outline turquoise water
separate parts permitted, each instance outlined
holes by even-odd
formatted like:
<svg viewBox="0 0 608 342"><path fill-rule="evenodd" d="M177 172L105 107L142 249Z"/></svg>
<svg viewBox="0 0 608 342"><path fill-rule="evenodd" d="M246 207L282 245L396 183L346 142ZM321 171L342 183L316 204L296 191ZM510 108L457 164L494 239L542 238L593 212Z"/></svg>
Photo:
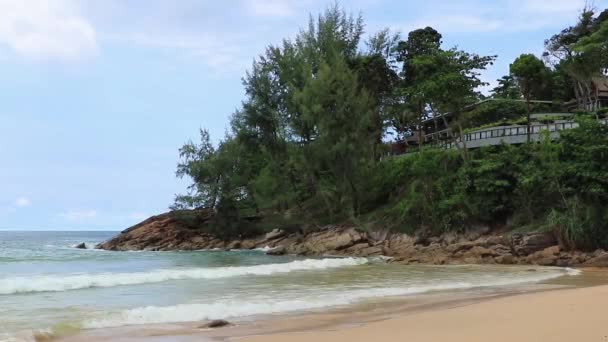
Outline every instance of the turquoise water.
<svg viewBox="0 0 608 342"><path fill-rule="evenodd" d="M388 265L377 259L352 258L340 259L315 259L290 256L266 256L263 250L245 251L143 252L111 252L92 249L95 244L111 237L114 232L0 232L0 340L29 338L33 332L70 327L82 329L174 322L188 322L222 318L249 319L256 315L339 307L380 297L414 295L431 291L444 291L460 289L482 289L542 281L575 273L572 269L540 268L535 272L528 272L530 267L499 267L457 266L449 267ZM84 241L90 249L81 250L72 247Z"/></svg>

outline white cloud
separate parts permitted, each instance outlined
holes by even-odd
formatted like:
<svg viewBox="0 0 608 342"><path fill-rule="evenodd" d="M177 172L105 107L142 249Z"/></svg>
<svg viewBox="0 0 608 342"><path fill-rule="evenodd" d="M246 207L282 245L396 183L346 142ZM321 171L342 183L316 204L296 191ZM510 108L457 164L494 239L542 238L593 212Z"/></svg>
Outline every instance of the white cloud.
<svg viewBox="0 0 608 342"><path fill-rule="evenodd" d="M80 221L97 217L97 211L95 210L85 210L81 211L69 211L65 213L60 214L59 216L69 221Z"/></svg>
<svg viewBox="0 0 608 342"><path fill-rule="evenodd" d="M288 17L294 15L296 10L295 6L298 2L286 0L248 0L246 3L247 10L253 15L258 16L283 17Z"/></svg>
<svg viewBox="0 0 608 342"><path fill-rule="evenodd" d="M28 198L24 197L20 197L15 200L15 206L20 207L26 207L31 205L31 200Z"/></svg>
<svg viewBox="0 0 608 342"><path fill-rule="evenodd" d="M95 54L97 50L96 33L93 27L83 16L79 15L76 4L71 0L0 0L0 44L8 47L20 56L36 60L75 60L87 56Z"/></svg>
<svg viewBox="0 0 608 342"><path fill-rule="evenodd" d="M220 71L233 70L244 71L250 62L249 52L244 49L236 42L244 39L243 37L235 36L222 36L219 32L218 34L202 33L193 34L183 33L164 33L152 34L144 33L122 34L118 35L112 34L103 35L103 39L110 41L132 44L143 47L162 49L176 50L184 52L186 57L200 60L208 66L215 70Z"/></svg>
<svg viewBox="0 0 608 342"><path fill-rule="evenodd" d="M441 32L457 32L459 33L495 31L504 28L504 22L500 20L493 20L486 17L478 16L472 13L468 14L454 14L436 15L419 20L411 24L406 25L403 31L407 33L413 30L430 26Z"/></svg>

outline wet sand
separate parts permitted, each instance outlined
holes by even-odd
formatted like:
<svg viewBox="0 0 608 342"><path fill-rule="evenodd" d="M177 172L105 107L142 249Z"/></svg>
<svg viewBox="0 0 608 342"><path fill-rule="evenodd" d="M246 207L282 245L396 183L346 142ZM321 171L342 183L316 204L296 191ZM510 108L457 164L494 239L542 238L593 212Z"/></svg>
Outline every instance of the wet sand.
<svg viewBox="0 0 608 342"><path fill-rule="evenodd" d="M497 289L483 289L438 293L409 297L383 299L355 306L317 312L288 315L258 317L248 321L241 321L235 326L212 330L198 328L201 323L155 325L86 331L59 340L64 341L227 341L252 342L283 342L398 341L467 341L525 342L550 341L599 341L608 342L608 319L605 313L608 306L608 284L608 272L601 270L586 270L581 276L561 278L547 283Z"/></svg>
<svg viewBox="0 0 608 342"><path fill-rule="evenodd" d="M608 285L598 287L584 288L528 294L485 301L480 303L404 316L348 329L256 336L240 340L244 342L280 342L287 341L296 342L313 341L317 342L366 341L407 341L426 342L447 341L464 342L481 341L510 342L514 341L525 342L549 341L558 342L583 341L587 342L600 341L608 341L608 318L605 311L608 306Z"/></svg>

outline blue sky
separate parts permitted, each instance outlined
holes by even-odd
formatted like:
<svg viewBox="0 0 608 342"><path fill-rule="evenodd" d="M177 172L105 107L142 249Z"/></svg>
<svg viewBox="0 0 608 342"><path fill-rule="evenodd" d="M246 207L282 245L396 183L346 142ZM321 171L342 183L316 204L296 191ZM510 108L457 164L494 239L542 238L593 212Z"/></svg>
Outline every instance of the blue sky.
<svg viewBox="0 0 608 342"><path fill-rule="evenodd" d="M306 23L309 12L317 13L333 2L320 0L232 0L228 1L160 0L135 1L101 0L0 0L0 214L0 229L33 230L117 230L125 228L150 215L165 211L176 193L183 192L187 183L174 178L178 147L187 140L196 137L199 127L208 127L215 139L222 137L228 125L228 117L239 105L243 97L241 78L255 56L262 52L267 44L280 42L283 37L292 36ZM446 46L457 46L468 51L499 56L497 63L483 75L486 80L492 82L507 72L509 63L520 53L542 53L543 40L574 22L585 0L520 0L472 1L354 0L341 2L346 9L363 13L370 33L386 27L403 32L429 25L442 32ZM608 0L597 0L595 6L601 9L608 7Z"/></svg>

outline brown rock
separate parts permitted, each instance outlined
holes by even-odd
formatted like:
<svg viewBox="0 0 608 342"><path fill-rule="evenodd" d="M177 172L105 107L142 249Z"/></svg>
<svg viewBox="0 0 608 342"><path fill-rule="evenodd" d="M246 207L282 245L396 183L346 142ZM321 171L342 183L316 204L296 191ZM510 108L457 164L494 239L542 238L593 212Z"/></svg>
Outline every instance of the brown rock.
<svg viewBox="0 0 608 342"><path fill-rule="evenodd" d="M304 255L311 255L334 254L338 251L340 251L359 243L368 242L365 234L359 232L353 228L345 228L329 227L325 229L306 235L301 244L299 245L288 247L289 251Z"/></svg>
<svg viewBox="0 0 608 342"><path fill-rule="evenodd" d="M219 328L231 325L231 323L225 320L213 320L209 322L198 327L200 329Z"/></svg>
<svg viewBox="0 0 608 342"><path fill-rule="evenodd" d="M490 249L484 247L478 246L476 246L472 248L465 254L468 256L478 258L482 258L488 256L492 256L492 257L497 255L499 254Z"/></svg>
<svg viewBox="0 0 608 342"><path fill-rule="evenodd" d="M552 233L539 233L521 234L517 233L512 235L512 239L511 241L513 249L517 255L523 256L531 254L540 251L557 244L557 241Z"/></svg>
<svg viewBox="0 0 608 342"><path fill-rule="evenodd" d="M528 255L526 258L527 263L540 265L543 266L552 266L557 264L559 257L560 250L559 246L551 246L541 251Z"/></svg>
<svg viewBox="0 0 608 342"><path fill-rule="evenodd" d="M231 242L226 246L226 250L232 250L241 249L241 241L236 240L238 241L233 241Z"/></svg>
<svg viewBox="0 0 608 342"><path fill-rule="evenodd" d="M264 240L267 241L277 239L282 237L286 235L286 232L283 230L279 229L275 229L270 232L266 234Z"/></svg>
<svg viewBox="0 0 608 342"><path fill-rule="evenodd" d="M276 256L283 255L287 254L287 251L285 247L281 246L274 248L266 252L267 255L272 255Z"/></svg>
<svg viewBox="0 0 608 342"><path fill-rule="evenodd" d="M584 263L585 266L602 267L608 267L608 253L604 252L605 253L601 254L596 253L597 256L594 257Z"/></svg>
<svg viewBox="0 0 608 342"><path fill-rule="evenodd" d="M478 225L480 226L474 226L468 229L465 234L465 238L470 241L476 240L480 238L482 236L490 232L490 228L488 226L482 225Z"/></svg>
<svg viewBox="0 0 608 342"><path fill-rule="evenodd" d="M543 257L550 257L554 256L559 255L559 254L561 250L559 246L557 245L555 246L549 247L540 252Z"/></svg>
<svg viewBox="0 0 608 342"><path fill-rule="evenodd" d="M505 255L500 255L495 257L494 259L496 263L501 264L507 265L508 264L513 264L514 262L514 258L512 254L503 254Z"/></svg>
<svg viewBox="0 0 608 342"><path fill-rule="evenodd" d="M187 249L198 249L209 248L206 242L210 238L200 233L200 230L196 228L207 223L214 215L213 210L196 210L175 212L171 212L151 217L125 230L113 238L105 242L98 245L97 248L109 250L123 251L128 250L174 250L183 247Z"/></svg>

